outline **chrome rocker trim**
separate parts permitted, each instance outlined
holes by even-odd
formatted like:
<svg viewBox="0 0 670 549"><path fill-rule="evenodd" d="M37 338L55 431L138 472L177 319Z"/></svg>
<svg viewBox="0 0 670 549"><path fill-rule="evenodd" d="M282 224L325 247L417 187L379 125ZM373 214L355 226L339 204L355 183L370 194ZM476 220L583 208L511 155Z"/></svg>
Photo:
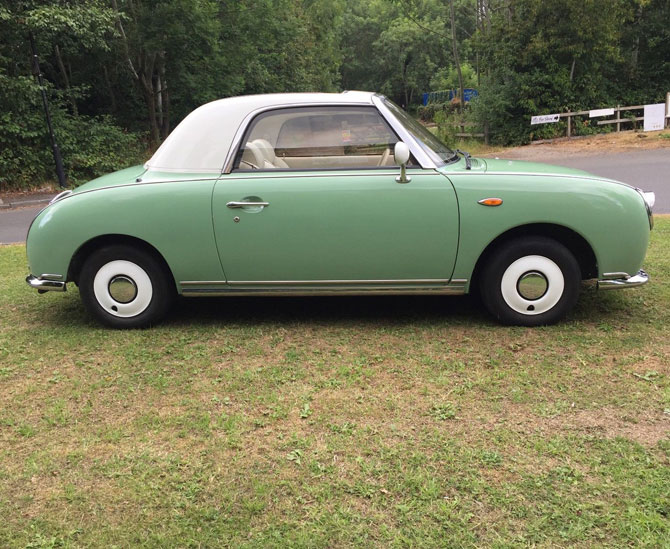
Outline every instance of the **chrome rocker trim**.
<svg viewBox="0 0 670 549"><path fill-rule="evenodd" d="M649 276L644 270L640 270L637 274L631 276L624 273L604 273L604 278L597 281L597 286L599 290L621 289L640 286L646 284L649 280Z"/></svg>
<svg viewBox="0 0 670 549"><path fill-rule="evenodd" d="M426 294L463 295L468 280L460 279L419 279L417 280L329 280L299 281L226 281L180 281L182 295L191 297L196 296L273 296L282 295L286 296L333 295L393 295Z"/></svg>
<svg viewBox="0 0 670 549"><path fill-rule="evenodd" d="M40 293L43 293L47 291L55 291L62 292L66 291L66 283L60 279L64 278L60 275L52 275L46 274L38 277L32 275L26 276L26 283Z"/></svg>

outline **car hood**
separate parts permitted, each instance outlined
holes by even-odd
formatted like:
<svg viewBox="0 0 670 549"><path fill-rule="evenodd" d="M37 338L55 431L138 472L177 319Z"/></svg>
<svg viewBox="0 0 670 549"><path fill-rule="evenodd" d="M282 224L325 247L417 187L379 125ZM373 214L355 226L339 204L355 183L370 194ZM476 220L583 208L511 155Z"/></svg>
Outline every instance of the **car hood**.
<svg viewBox="0 0 670 549"><path fill-rule="evenodd" d="M146 168L142 165L137 165L105 175L90 181L85 184L78 187L73 190L73 194L90 191L98 189L122 185L127 185L133 183L146 172Z"/></svg>
<svg viewBox="0 0 670 549"><path fill-rule="evenodd" d="M486 164L486 169L487 173L495 172L502 173L522 173L526 174L531 173L536 174L559 175L566 175L585 176L601 178L583 170L541 163L515 160L493 159L482 159Z"/></svg>

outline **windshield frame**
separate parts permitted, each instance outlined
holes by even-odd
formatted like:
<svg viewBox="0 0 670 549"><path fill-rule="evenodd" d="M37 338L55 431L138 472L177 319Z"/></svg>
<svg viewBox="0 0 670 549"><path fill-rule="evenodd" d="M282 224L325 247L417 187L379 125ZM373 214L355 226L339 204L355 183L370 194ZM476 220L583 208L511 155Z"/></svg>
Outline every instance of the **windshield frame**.
<svg viewBox="0 0 670 549"><path fill-rule="evenodd" d="M447 146L437 137L405 111L384 96L376 95L372 99L387 120L407 145L421 166L425 168L439 168L457 161L459 158L457 153Z"/></svg>

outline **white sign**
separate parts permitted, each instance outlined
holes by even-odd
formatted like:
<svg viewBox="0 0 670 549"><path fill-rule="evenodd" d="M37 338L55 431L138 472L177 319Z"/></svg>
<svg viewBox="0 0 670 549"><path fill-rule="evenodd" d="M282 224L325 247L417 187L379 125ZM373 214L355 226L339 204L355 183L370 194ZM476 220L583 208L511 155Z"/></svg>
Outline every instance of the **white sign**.
<svg viewBox="0 0 670 549"><path fill-rule="evenodd" d="M665 115L665 103L659 104L644 105L644 131L656 131L664 129Z"/></svg>
<svg viewBox="0 0 670 549"><path fill-rule="evenodd" d="M531 119L531 125L550 123L554 123L559 122L560 114L551 114L547 115L533 116Z"/></svg>
<svg viewBox="0 0 670 549"><path fill-rule="evenodd" d="M590 118L606 116L610 116L614 114L614 109L612 108L608 108L606 109L590 110L589 112L589 116Z"/></svg>

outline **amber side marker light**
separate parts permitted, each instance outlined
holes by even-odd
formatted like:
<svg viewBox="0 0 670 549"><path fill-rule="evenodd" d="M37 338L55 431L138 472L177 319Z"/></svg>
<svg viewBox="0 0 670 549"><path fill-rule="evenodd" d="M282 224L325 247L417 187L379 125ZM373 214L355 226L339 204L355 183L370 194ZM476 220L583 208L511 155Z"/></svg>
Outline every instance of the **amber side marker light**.
<svg viewBox="0 0 670 549"><path fill-rule="evenodd" d="M485 199L479 200L478 203L479 204L487 206L498 206L502 204L503 200L500 198L487 198Z"/></svg>

